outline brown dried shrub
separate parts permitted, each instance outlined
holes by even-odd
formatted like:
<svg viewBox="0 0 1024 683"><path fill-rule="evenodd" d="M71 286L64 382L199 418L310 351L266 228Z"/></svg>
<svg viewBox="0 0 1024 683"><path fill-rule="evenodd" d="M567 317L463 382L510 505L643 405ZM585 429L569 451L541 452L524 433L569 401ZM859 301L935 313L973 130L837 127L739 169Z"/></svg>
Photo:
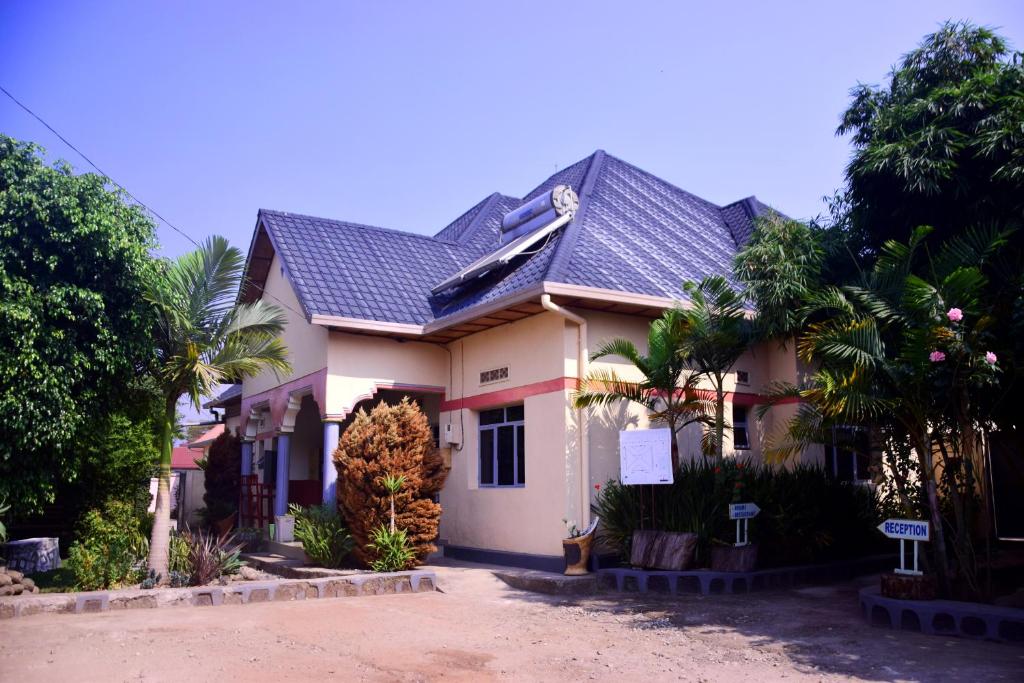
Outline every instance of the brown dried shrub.
<svg viewBox="0 0 1024 683"><path fill-rule="evenodd" d="M442 506L432 500L442 487L447 474L426 417L416 404L405 398L398 404L392 406L381 402L369 412L360 410L342 437L332 459L338 472L337 495L340 509L355 542L352 554L360 562L368 566L375 558L373 551L367 549L375 529L390 522L389 494L382 480L389 475L405 477L405 484L395 498L397 527L406 531L414 556L409 566L414 566L434 550Z"/></svg>

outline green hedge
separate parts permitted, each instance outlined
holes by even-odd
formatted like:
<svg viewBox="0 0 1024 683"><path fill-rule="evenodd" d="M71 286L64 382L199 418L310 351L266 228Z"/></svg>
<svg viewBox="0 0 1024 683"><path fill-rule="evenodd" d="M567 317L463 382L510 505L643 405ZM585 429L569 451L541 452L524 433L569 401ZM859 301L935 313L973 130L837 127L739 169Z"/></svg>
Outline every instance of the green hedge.
<svg viewBox="0 0 1024 683"><path fill-rule="evenodd" d="M735 522L728 519L728 505L733 502L755 502L761 509L760 515L749 522L750 540L759 544L759 566L766 567L822 562L861 556L885 549L875 528L879 522L876 495L870 487L838 482L820 467L800 464L790 468L764 466L727 460L720 467L704 461L683 464L677 471L673 485L626 486L617 481L608 481L599 492L594 510L602 519L602 540L628 561L632 532L641 527L641 514L645 515L644 527L662 530L697 533L698 540L697 566L707 566L711 544L717 542L730 544L735 541Z"/></svg>

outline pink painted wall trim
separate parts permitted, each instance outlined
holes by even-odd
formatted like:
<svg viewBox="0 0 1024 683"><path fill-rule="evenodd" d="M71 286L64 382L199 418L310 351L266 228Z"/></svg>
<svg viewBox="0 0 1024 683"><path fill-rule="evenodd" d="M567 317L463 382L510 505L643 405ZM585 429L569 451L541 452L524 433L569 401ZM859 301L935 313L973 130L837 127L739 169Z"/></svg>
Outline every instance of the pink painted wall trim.
<svg viewBox="0 0 1024 683"><path fill-rule="evenodd" d="M266 391L243 398L241 403L240 430L244 435L251 410L255 406L265 404L269 405L271 417L271 431L256 435L258 439L271 438L281 426L290 395L305 390L309 390L323 417L323 406L325 406L327 367L319 371L297 378Z"/></svg>

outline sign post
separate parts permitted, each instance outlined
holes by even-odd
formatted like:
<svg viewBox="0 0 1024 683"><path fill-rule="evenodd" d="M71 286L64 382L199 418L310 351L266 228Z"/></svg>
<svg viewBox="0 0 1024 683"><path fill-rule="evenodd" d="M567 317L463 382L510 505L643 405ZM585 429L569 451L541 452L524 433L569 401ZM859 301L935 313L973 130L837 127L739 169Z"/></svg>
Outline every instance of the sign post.
<svg viewBox="0 0 1024 683"><path fill-rule="evenodd" d="M880 524L878 528L888 538L900 540L900 567L894 570L895 573L905 575L920 576L924 573L918 570L919 542L930 540L930 527L928 522L919 520L888 519ZM905 555L905 540L913 540L913 569L907 569Z"/></svg>
<svg viewBox="0 0 1024 683"><path fill-rule="evenodd" d="M729 505L729 518L736 521L736 540L735 547L745 546L749 544L749 530L748 525L749 519L757 516L760 512L760 508L754 503L735 503Z"/></svg>

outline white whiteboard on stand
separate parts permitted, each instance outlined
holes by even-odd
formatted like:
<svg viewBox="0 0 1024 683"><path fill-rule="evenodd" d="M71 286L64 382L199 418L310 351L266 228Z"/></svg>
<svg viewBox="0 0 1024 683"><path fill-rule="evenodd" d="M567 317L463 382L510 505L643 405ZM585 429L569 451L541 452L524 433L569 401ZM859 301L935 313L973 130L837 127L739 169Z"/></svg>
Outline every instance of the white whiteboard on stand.
<svg viewBox="0 0 1024 683"><path fill-rule="evenodd" d="M667 428L620 431L620 471L622 483L627 485L648 484L671 484L673 480L671 460L671 430Z"/></svg>

